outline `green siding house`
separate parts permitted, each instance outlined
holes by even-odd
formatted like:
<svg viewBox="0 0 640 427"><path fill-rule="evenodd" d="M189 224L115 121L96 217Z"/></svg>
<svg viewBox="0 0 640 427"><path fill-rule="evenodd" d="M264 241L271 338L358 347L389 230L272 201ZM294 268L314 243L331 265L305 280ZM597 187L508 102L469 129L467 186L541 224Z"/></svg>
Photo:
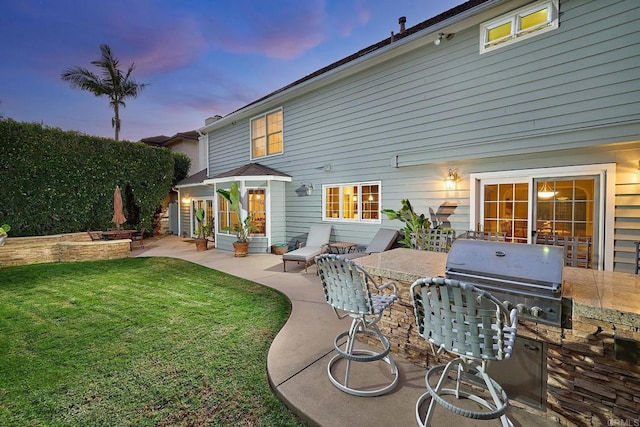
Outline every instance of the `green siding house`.
<svg viewBox="0 0 640 427"><path fill-rule="evenodd" d="M446 224L459 236L468 230L505 231L510 242L533 243L540 233L591 238L593 268L633 272L634 243L640 236L640 2L585 0L472 0L409 28L399 27L399 32L315 72L199 129L208 138L208 172L201 184L211 202L217 246L229 250L232 239L224 225L232 221L214 192L237 181L243 193L245 213L260 219L260 231L255 235L249 252L266 252L273 243L303 241L311 223L331 223L333 241L368 242L380 227L401 228L402 224L382 216L381 209L398 209L402 199L409 199L418 213L431 213L435 224ZM257 164L265 174L243 176L228 172Z"/></svg>

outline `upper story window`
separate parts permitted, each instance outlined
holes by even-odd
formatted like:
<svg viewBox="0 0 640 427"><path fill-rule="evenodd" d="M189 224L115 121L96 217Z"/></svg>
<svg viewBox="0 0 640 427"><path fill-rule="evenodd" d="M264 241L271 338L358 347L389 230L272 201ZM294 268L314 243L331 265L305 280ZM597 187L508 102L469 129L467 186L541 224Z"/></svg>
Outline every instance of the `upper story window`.
<svg viewBox="0 0 640 427"><path fill-rule="evenodd" d="M547 0L538 2L516 10L485 23L480 26L480 52L481 54L494 49L558 28L558 0Z"/></svg>
<svg viewBox="0 0 640 427"><path fill-rule="evenodd" d="M254 118L250 121L251 139L251 158L254 159L283 153L283 110L279 109Z"/></svg>
<svg viewBox="0 0 640 427"><path fill-rule="evenodd" d="M379 182L365 183L326 185L323 186L323 220L328 221L346 221L369 222L381 223L380 217L381 183Z"/></svg>

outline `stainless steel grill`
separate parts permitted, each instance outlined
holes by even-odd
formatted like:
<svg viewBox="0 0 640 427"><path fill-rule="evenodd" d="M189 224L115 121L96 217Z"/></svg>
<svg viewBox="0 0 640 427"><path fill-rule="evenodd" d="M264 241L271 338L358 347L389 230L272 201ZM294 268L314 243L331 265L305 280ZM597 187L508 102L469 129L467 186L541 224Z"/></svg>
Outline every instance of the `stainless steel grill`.
<svg viewBox="0 0 640 427"><path fill-rule="evenodd" d="M449 252L446 264L446 277L470 283L487 290L508 306L518 308L518 318L560 327L562 323L562 272L564 261L563 248L544 245L535 245L459 239L454 242Z"/></svg>

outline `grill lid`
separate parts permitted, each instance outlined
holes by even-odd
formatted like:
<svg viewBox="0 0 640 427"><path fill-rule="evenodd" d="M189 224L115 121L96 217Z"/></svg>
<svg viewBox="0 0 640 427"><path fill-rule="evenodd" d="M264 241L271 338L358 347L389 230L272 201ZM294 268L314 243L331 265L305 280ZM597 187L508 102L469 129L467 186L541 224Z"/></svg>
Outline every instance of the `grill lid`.
<svg viewBox="0 0 640 427"><path fill-rule="evenodd" d="M490 282L504 281L507 286L510 282L517 287L525 287L534 292L539 291L558 292L562 282L562 272L564 261L564 253L562 248L554 246L458 239L453 243L448 255L446 266L447 277L456 272L463 277L467 275L476 279L487 278Z"/></svg>

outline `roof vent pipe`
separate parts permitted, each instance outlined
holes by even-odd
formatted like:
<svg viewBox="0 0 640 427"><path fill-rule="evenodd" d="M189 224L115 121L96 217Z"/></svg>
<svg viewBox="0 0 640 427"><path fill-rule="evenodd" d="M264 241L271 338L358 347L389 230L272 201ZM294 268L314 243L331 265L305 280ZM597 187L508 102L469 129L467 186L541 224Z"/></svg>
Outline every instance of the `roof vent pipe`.
<svg viewBox="0 0 640 427"><path fill-rule="evenodd" d="M400 25L400 29L399 33L401 34L405 32L406 17L405 16L401 16L398 21Z"/></svg>

